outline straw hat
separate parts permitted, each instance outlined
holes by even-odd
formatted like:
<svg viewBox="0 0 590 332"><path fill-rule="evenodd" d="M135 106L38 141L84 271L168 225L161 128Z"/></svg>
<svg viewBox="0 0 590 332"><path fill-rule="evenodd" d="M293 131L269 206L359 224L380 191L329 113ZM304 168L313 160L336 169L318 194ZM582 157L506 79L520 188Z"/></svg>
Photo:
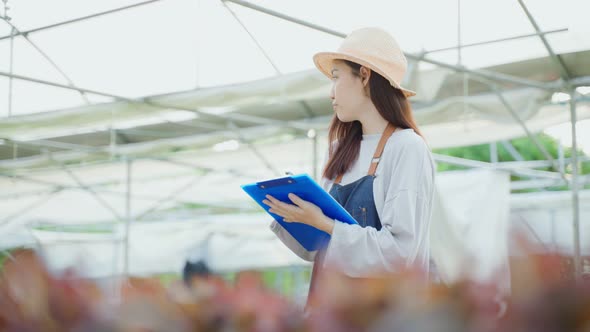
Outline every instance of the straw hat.
<svg viewBox="0 0 590 332"><path fill-rule="evenodd" d="M406 97L415 96L415 92L404 88L400 85L407 69L407 60L396 40L387 32L379 28L363 28L354 31L345 38L339 48L336 52L321 52L314 55L313 59L316 66L323 74L330 78L332 77L331 73L333 60L346 60L351 61L371 69L387 79L393 87L402 90Z"/></svg>

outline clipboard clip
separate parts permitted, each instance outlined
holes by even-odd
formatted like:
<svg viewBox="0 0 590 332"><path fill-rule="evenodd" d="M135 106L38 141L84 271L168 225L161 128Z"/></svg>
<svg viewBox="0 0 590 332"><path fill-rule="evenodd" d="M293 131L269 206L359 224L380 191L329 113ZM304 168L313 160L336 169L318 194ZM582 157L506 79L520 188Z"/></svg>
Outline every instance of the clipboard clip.
<svg viewBox="0 0 590 332"><path fill-rule="evenodd" d="M275 179L263 182L261 182L257 183L257 186L262 189L267 189L280 186L289 185L293 184L298 182L293 178L291 177L285 177L283 178Z"/></svg>

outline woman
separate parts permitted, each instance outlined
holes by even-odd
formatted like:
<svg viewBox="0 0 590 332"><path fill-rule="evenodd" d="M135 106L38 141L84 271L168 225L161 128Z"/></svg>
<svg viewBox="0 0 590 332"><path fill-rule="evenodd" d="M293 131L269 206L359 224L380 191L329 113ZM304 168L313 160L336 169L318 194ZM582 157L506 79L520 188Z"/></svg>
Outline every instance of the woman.
<svg viewBox="0 0 590 332"><path fill-rule="evenodd" d="M434 190L435 165L428 147L416 125L407 98L416 94L400 86L407 67L407 61L396 41L386 32L377 28L364 28L353 32L345 39L337 52L325 52L314 55L314 62L318 69L332 80L331 98L335 114L329 128L330 145L327 162L323 172L322 186L358 221L359 225L344 224L326 217L318 207L292 194L289 197L293 204L282 202L268 195L265 201L273 213L280 215L288 222L305 223L331 234L331 239L326 249L320 252L308 252L275 221L270 227L288 247L305 260L315 260L312 287L319 268L325 266L335 268L352 277L365 277L384 272L393 272L401 267L418 267L427 274L429 267L429 229Z"/></svg>

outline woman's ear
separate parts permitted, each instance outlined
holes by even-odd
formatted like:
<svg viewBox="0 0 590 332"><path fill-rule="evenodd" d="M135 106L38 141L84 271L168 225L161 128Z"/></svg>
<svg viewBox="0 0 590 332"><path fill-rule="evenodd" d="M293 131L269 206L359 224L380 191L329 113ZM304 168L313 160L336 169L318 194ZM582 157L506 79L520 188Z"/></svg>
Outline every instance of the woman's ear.
<svg viewBox="0 0 590 332"><path fill-rule="evenodd" d="M362 83L365 88L368 87L370 77L371 73L371 70L366 67L362 66L361 65L360 71L360 75Z"/></svg>

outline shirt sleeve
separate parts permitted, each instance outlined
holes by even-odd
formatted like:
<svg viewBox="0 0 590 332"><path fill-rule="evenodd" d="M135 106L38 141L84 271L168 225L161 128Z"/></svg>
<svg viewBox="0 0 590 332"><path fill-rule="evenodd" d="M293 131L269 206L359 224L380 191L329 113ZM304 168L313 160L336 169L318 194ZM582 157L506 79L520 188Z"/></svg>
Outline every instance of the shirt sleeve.
<svg viewBox="0 0 590 332"><path fill-rule="evenodd" d="M302 246L284 227L275 220L272 220L270 227L271 231L274 232L281 242L294 253L299 257L307 261L314 261L315 256L318 251L309 251Z"/></svg>
<svg viewBox="0 0 590 332"><path fill-rule="evenodd" d="M326 254L325 265L339 270L352 277L362 277L381 272L394 272L400 268L414 264L418 259L420 264L429 259L428 246L430 215L432 201L433 173L431 165L426 159L426 155L430 151L421 151L409 148L389 157L393 159L403 161L398 163L393 162L383 166L390 167L383 176L391 176L386 187L383 207L379 214L383 229L379 230L372 227L364 227L336 222ZM399 182L395 179L404 179Z"/></svg>

